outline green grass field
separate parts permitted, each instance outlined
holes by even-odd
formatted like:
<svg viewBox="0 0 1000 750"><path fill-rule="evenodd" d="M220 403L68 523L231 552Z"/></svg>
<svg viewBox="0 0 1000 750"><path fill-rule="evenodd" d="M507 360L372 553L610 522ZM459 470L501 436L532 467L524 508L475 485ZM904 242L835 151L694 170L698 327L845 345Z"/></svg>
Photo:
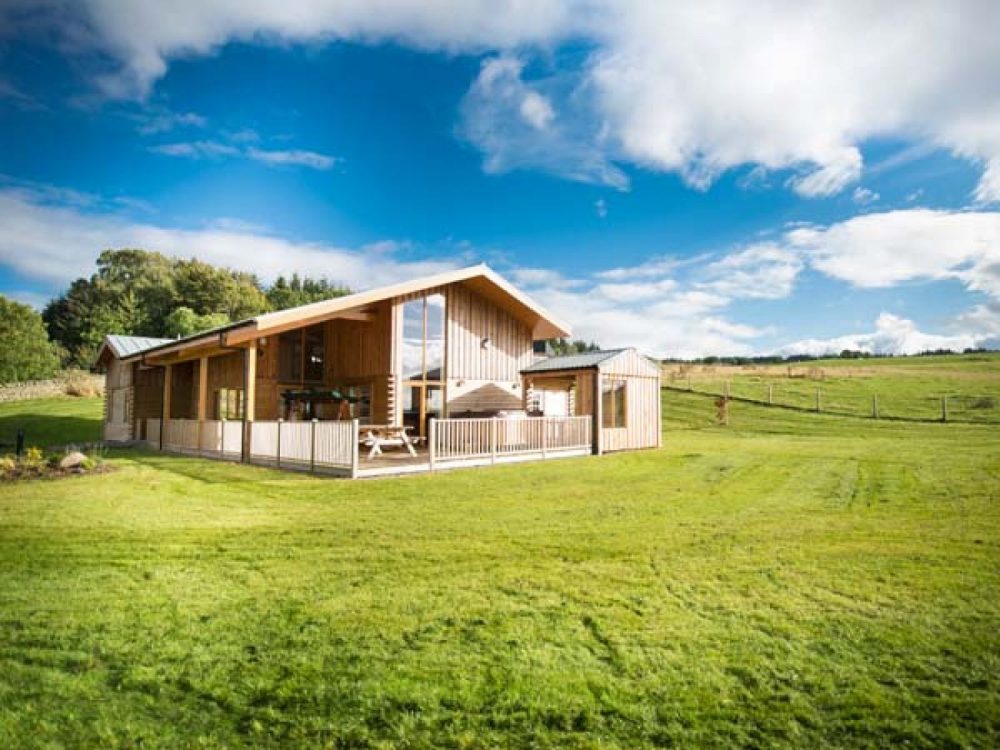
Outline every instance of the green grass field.
<svg viewBox="0 0 1000 750"><path fill-rule="evenodd" d="M666 391L663 450L372 481L325 480L245 466L137 452L112 453L115 474L0 486L0 747L576 747L997 747L1000 743L1000 433L996 426L879 422L734 403L729 428L715 427L712 398Z"/></svg>
<svg viewBox="0 0 1000 750"><path fill-rule="evenodd" d="M766 403L770 397L774 404L809 410L816 408L816 391L820 392L820 409L828 412L869 418L874 412L873 398L877 397L880 418L931 421L941 419L945 407L950 421L1000 424L1000 353L855 360L830 359L788 365L748 367L690 367L668 366L666 384L671 387L713 394L724 394L727 382L731 396ZM946 407L941 406L943 396L947 399Z"/></svg>
<svg viewBox="0 0 1000 750"><path fill-rule="evenodd" d="M44 446L94 442L101 439L101 422L103 411L103 403L101 398L54 397L50 398L0 403L0 453L13 452L18 428L24 431L26 446Z"/></svg>

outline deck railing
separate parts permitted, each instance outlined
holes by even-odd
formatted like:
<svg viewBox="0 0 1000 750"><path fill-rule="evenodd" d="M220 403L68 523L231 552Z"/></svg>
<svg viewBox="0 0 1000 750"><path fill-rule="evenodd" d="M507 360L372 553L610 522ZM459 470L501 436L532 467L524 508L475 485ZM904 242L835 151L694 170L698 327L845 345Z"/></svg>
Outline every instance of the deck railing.
<svg viewBox="0 0 1000 750"><path fill-rule="evenodd" d="M432 420L428 440L431 463L476 459L502 460L507 457L537 454L544 458L550 453L591 448L591 416L573 417L479 418L439 419Z"/></svg>
<svg viewBox="0 0 1000 750"><path fill-rule="evenodd" d="M250 460L267 462L280 466L315 469L340 469L356 473L358 461L358 420L330 421L288 422L280 421L255 421L250 426Z"/></svg>
<svg viewBox="0 0 1000 750"><path fill-rule="evenodd" d="M245 457L251 462L281 467L333 472L354 476L383 473L384 467L359 465L359 420L294 422L276 421L255 421L245 425L242 421L175 419L166 420L148 419L146 425L146 441L153 449L162 446L165 450L222 458L244 457L244 429L250 437ZM590 450L592 442L592 421L590 416L576 417L472 418L431 420L424 468L470 465L581 454Z"/></svg>

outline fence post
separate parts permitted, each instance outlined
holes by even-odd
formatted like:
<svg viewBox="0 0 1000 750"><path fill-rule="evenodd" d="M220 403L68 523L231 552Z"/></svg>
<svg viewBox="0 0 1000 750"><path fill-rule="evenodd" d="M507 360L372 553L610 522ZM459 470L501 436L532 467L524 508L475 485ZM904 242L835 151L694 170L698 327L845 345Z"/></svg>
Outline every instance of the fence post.
<svg viewBox="0 0 1000 750"><path fill-rule="evenodd" d="M490 428L489 432L490 442L490 446L491 464L495 464L497 455L497 418L493 417L490 421Z"/></svg>
<svg viewBox="0 0 1000 750"><path fill-rule="evenodd" d="M872 399L872 418L877 420L879 417L879 411L878 398L877 394L873 394Z"/></svg>
<svg viewBox="0 0 1000 750"><path fill-rule="evenodd" d="M311 432L310 439L311 443L310 450L310 472L315 472L315 451L316 435L317 419L313 418L311 421Z"/></svg>
<svg viewBox="0 0 1000 750"><path fill-rule="evenodd" d="M360 420L356 418L352 420L352 432L353 432L351 444L352 448L351 467L351 479L357 479L359 462L359 437L360 439L359 426Z"/></svg>
<svg viewBox="0 0 1000 750"><path fill-rule="evenodd" d="M223 416L220 420L220 457L224 459L226 450L225 435L225 430L226 420Z"/></svg>
<svg viewBox="0 0 1000 750"><path fill-rule="evenodd" d="M276 447L276 464L279 469L281 465L280 457L281 455L281 428L283 423L283 419L279 418L277 421L277 425L276 432L277 430Z"/></svg>
<svg viewBox="0 0 1000 750"><path fill-rule="evenodd" d="M773 384L768 384L768 405L773 405Z"/></svg>
<svg viewBox="0 0 1000 750"><path fill-rule="evenodd" d="M948 414L947 395L943 395L941 399L942 413L942 422L948 422Z"/></svg>
<svg viewBox="0 0 1000 750"><path fill-rule="evenodd" d="M817 386L815 397L815 411L820 413L821 409L821 389Z"/></svg>
<svg viewBox="0 0 1000 750"><path fill-rule="evenodd" d="M435 468L436 450L436 419L432 417L429 419L428 430L428 443L429 467L432 472Z"/></svg>
<svg viewBox="0 0 1000 750"><path fill-rule="evenodd" d="M547 438L548 426L547 417L542 416L542 426L541 447L542 457L544 460L547 456Z"/></svg>
<svg viewBox="0 0 1000 750"><path fill-rule="evenodd" d="M199 419L197 421L196 442L197 440L196 451L196 455L203 456L204 454L202 437L203 425L203 420Z"/></svg>
<svg viewBox="0 0 1000 750"><path fill-rule="evenodd" d="M730 397L730 382L728 379L724 381L724 394L727 401Z"/></svg>

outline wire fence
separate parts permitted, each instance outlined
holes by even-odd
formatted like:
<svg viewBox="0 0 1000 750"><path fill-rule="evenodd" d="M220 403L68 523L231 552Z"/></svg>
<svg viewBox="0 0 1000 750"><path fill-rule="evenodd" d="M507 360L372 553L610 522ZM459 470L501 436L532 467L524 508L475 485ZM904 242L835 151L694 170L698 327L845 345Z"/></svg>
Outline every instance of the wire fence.
<svg viewBox="0 0 1000 750"><path fill-rule="evenodd" d="M850 388L848 383L829 386L792 382L749 382L737 380L697 380L667 383L663 387L668 390L687 392L774 407L863 418L923 422L950 422L987 424L1000 423L1000 394L975 394L954 392L918 393L890 389L862 391Z"/></svg>

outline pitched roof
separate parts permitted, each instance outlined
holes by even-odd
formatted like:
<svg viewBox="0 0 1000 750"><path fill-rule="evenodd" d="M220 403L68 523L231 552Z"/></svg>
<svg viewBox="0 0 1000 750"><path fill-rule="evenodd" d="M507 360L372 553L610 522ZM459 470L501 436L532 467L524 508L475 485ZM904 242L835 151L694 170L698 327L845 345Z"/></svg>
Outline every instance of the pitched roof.
<svg viewBox="0 0 1000 750"><path fill-rule="evenodd" d="M603 350L552 357L540 360L520 372L525 373L536 373L565 370L589 369L597 366L601 363L616 356L626 349L613 349L611 350Z"/></svg>
<svg viewBox="0 0 1000 750"><path fill-rule="evenodd" d="M298 321L318 321L389 299L409 295L459 282L464 283L484 296L509 307L516 315L530 324L536 339L556 338L570 335L570 328L483 263L475 266L450 271L284 310L263 314L175 341L169 340L155 348L160 349L186 348L189 344L200 344L222 337L235 336L237 341L250 337L265 336L270 331Z"/></svg>
<svg viewBox="0 0 1000 750"><path fill-rule="evenodd" d="M110 334L106 338L104 343L112 349L117 357L122 358L143 352L147 350L173 341L173 339L135 336L127 336Z"/></svg>

